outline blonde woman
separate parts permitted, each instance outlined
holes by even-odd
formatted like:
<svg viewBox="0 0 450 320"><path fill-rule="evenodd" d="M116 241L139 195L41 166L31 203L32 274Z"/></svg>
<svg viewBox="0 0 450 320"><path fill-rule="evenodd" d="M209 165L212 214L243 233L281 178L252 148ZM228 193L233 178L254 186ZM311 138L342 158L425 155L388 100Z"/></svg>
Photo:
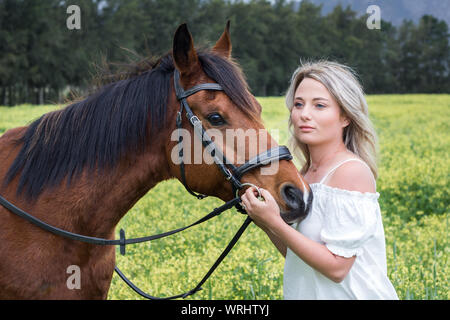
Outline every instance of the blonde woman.
<svg viewBox="0 0 450 320"><path fill-rule="evenodd" d="M361 86L350 68L334 62L321 61L313 63L304 63L294 72L286 97L286 104L290 112L289 125L293 150L303 163L300 172L311 187L314 197L312 209L308 216L299 223L289 226L281 219L276 202L267 190L261 190L265 201L257 200L254 188L248 188L241 198L250 217L264 230L285 259L284 276L284 299L399 299L387 275L385 239L378 199L380 195L376 190L377 167L376 162L377 144L376 135L368 115L368 108Z"/></svg>

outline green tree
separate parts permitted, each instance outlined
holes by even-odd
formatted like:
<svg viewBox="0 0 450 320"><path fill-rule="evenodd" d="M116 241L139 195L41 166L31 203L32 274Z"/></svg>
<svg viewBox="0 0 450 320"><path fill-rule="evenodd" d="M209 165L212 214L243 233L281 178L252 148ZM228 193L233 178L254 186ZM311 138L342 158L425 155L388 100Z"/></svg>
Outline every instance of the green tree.
<svg viewBox="0 0 450 320"><path fill-rule="evenodd" d="M450 91L449 69L450 65L450 52L448 38L449 38L448 27L445 21L440 21L432 16L428 15L424 15L421 19L416 29L415 40L420 49L418 60L419 63L417 67L419 76L417 85L422 92L438 92L442 93Z"/></svg>
<svg viewBox="0 0 450 320"><path fill-rule="evenodd" d="M236 0L70 0L45 0L41 1L3 0L0 4L0 104L13 104L25 102L37 103L61 101L68 91L75 89L85 94L98 65L104 60L111 62L128 62L132 60L150 55L159 56L171 51L174 31L182 23L187 23L198 47L211 47L223 31L227 20L231 20L231 34L233 45L233 56L241 65L253 93L257 95L282 95L288 86L291 74L303 59L330 59L346 64L355 69L359 75L367 93L414 92L450 92L448 27L446 23L431 16L423 16L417 25L407 20L398 28L385 21L381 21L381 30L369 30L366 26L367 14L360 17L349 7L336 6L327 16L321 14L322 7L307 0L302 0L297 10L290 0ZM78 5L81 10L81 30L69 30L66 26L68 5Z"/></svg>
<svg viewBox="0 0 450 320"><path fill-rule="evenodd" d="M27 51L27 39L29 30L20 26L23 21L22 15L24 3L12 0L0 1L0 76L1 98L0 103L4 104L13 105L17 100L15 96L16 87L24 84L22 78L28 66L28 63L26 55Z"/></svg>

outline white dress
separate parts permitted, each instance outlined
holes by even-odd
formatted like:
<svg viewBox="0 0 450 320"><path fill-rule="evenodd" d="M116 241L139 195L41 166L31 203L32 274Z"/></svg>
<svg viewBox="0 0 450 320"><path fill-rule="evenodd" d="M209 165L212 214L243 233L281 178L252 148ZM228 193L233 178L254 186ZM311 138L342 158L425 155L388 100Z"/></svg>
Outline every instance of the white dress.
<svg viewBox="0 0 450 320"><path fill-rule="evenodd" d="M334 170L347 161L354 160L367 164L359 159L346 159L327 173L319 183L310 184L314 197L311 211L303 221L291 226L307 237L324 245L334 254L345 257L356 256L355 262L342 282L336 283L331 280L305 263L293 252L287 248L284 270L283 287L284 299L384 299L391 300L398 299L396 292L387 275L385 240L384 232L378 199L381 194L346 190L328 186L322 183Z"/></svg>

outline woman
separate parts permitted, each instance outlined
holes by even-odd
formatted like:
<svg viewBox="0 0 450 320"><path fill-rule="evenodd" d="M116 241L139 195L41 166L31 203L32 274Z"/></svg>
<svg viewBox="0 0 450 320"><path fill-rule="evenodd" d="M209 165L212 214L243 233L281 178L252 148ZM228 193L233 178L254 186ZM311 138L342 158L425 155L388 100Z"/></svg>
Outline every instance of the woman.
<svg viewBox="0 0 450 320"><path fill-rule="evenodd" d="M241 198L249 215L267 234L285 258L284 279L284 299L399 299L387 275L385 240L375 180L377 176L376 157L376 135L368 116L368 107L361 87L350 68L333 62L320 61L301 65L294 73L286 97L286 104L290 112L289 126L292 135L291 140L295 152L304 163L300 172L309 184L314 195L312 210L302 222L289 226L281 219L278 205L267 190L260 189L265 201L257 200L255 188L248 188Z"/></svg>

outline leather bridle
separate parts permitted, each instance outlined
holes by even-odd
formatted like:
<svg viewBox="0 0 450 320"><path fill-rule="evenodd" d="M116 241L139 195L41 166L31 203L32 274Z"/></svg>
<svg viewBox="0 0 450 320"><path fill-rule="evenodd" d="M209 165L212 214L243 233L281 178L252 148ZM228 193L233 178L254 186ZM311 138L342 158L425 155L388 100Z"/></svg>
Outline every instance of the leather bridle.
<svg viewBox="0 0 450 320"><path fill-rule="evenodd" d="M188 192L199 199L205 199L206 195L198 194L191 190L187 184L185 174L185 168L183 160L182 137L180 131L182 128L182 115L184 110L189 123L193 126L195 134L201 139L203 145L209 152L218 168L224 176L232 185L233 195L237 194L238 191L244 187L240 180L245 173L259 167L264 166L274 161L285 160L292 160L292 156L287 147L283 146L278 146L269 150L265 151L238 167L233 164L225 156L208 135L198 117L193 113L187 101L188 97L200 91L205 90L223 91L222 87L216 83L205 83L197 85L185 91L182 87L180 81L180 73L175 68L174 75L174 86L177 99L180 101L180 109L177 114L176 121L176 127L178 131L178 140L180 163L180 167L181 181Z"/></svg>
<svg viewBox="0 0 450 320"><path fill-rule="evenodd" d="M190 96L202 90L209 90L224 91L218 83L203 83L186 90L182 89L179 79L179 73L175 68L174 75L174 84L177 98L180 102L180 109L177 114L176 125L179 135L178 143L179 147L181 181L188 192L199 199L203 199L206 195L198 194L191 190L186 182L180 131L182 127L182 114L184 109L189 123L194 127L194 131L201 139L203 146L209 149L215 163L228 181L232 184L234 198L212 211L202 218L187 226L160 234L138 238L126 239L124 230L120 229L120 239L113 240L86 236L66 231L46 223L15 206L0 195L0 204L13 213L33 224L51 233L73 240L98 245L109 245L120 246L120 253L124 256L126 245L139 243L159 239L180 232L210 219L235 206L242 213L246 213L240 205L240 199L237 193L246 185L253 185L248 183L241 183L242 176L249 171L280 160L291 160L292 156L286 146L278 146L269 150L265 151L238 167L230 163L216 146L203 127L198 117L193 113L186 100ZM169 299L184 298L202 289L201 287L221 262L231 250L252 220L248 215L243 224L219 257L195 288L184 293L168 297L155 297L144 292L135 285L115 265L115 271L135 292L148 299Z"/></svg>

